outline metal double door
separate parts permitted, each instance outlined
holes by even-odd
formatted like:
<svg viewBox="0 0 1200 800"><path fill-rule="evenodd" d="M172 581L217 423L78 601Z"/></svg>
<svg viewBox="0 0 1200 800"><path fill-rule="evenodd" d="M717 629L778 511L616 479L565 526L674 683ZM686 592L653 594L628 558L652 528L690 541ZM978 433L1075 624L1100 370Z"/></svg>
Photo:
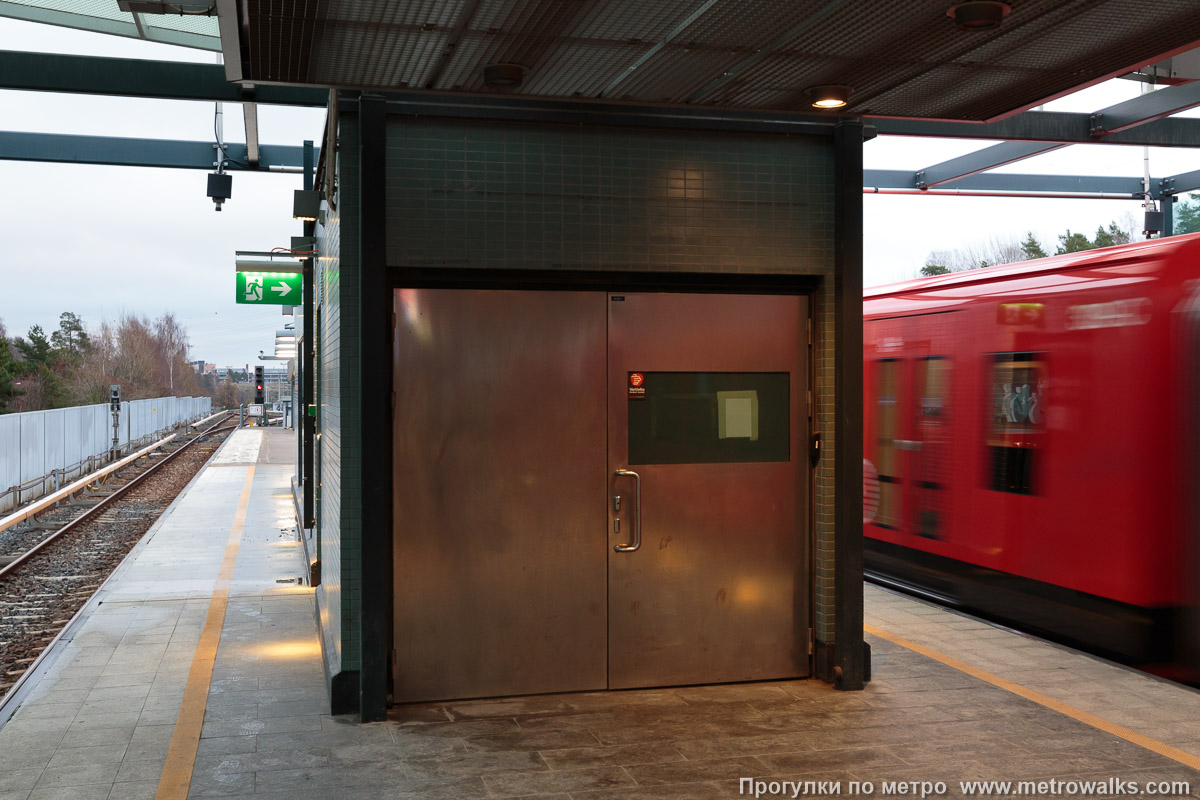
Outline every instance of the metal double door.
<svg viewBox="0 0 1200 800"><path fill-rule="evenodd" d="M399 702L800 677L808 674L809 574L805 298L796 296L408 289L395 292L393 528L394 553L393 698Z"/></svg>

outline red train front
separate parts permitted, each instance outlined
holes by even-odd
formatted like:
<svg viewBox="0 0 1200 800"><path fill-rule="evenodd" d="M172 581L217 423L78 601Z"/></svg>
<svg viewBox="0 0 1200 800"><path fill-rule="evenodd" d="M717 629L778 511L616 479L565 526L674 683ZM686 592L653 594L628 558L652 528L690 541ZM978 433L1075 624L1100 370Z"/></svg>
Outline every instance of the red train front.
<svg viewBox="0 0 1200 800"><path fill-rule="evenodd" d="M1196 496L1200 495L1197 383L1200 365L1200 235L1169 238L868 289L864 301L864 528L868 571L967 608L1134 663L1179 675L1200 675L1195 643L1194 597L1198 572Z"/></svg>

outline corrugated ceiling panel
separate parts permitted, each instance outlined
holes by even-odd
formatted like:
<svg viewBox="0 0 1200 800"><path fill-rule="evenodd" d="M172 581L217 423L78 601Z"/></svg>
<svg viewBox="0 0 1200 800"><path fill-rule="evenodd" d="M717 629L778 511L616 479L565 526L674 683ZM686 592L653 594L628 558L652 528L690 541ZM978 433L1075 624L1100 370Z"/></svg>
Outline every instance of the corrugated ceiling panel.
<svg viewBox="0 0 1200 800"><path fill-rule="evenodd" d="M648 49L648 45L583 43L563 46L559 48L532 72L522 88L522 94L563 97L596 97L619 75L632 64Z"/></svg>
<svg viewBox="0 0 1200 800"><path fill-rule="evenodd" d="M516 62L531 70L516 95L550 97L591 97L653 103L691 102L735 108L806 110L804 88L821 83L846 83L854 87L849 112L957 119L987 119L1200 39L1200 18L1191 2L1169 0L1020 0L997 31L970 33L957 30L946 14L947 0L613 0L250 0L250 79L322 82L343 86L424 87L455 91L484 91L482 68L493 63ZM55 4L84 4L100 0L46 0Z"/></svg>
<svg viewBox="0 0 1200 800"><path fill-rule="evenodd" d="M679 46L668 46L658 53L626 80L622 81L606 96L610 99L627 99L654 102L682 102L715 76L730 68L744 58L744 54L725 50L689 49Z"/></svg>
<svg viewBox="0 0 1200 800"><path fill-rule="evenodd" d="M469 33L459 42L433 88L440 89L467 89L477 90L482 87L482 69L484 65L505 62L507 53L515 49L515 45L506 37L484 34Z"/></svg>
<svg viewBox="0 0 1200 800"><path fill-rule="evenodd" d="M829 5L829 0L792 0L786 3L775 0L720 0L677 35L674 41L684 44L709 47L742 49L749 52L769 42L791 28L811 19L814 25L827 24L829 16L815 17L822 8Z"/></svg>
<svg viewBox="0 0 1200 800"><path fill-rule="evenodd" d="M470 30L477 32L526 32L533 33L534 23L544 14L555 6L574 6L576 11L581 10L585 4L575 0L481 0L469 23Z"/></svg>
<svg viewBox="0 0 1200 800"><path fill-rule="evenodd" d="M421 0L420 2L400 3L382 3L340 2L330 5L324 18L332 20L351 20L390 25L399 25L417 27L434 26L441 28L453 28L466 5L465 0Z"/></svg>
<svg viewBox="0 0 1200 800"><path fill-rule="evenodd" d="M600 42L640 42L657 43L682 20L688 17L709 0L641 0L632 10L628 0L595 0L575 25L566 32L568 36Z"/></svg>
<svg viewBox="0 0 1200 800"><path fill-rule="evenodd" d="M752 81L741 80L740 76L724 83L713 91L707 93L700 104L751 108L756 109L810 110L803 89L821 81L814 77L827 71L828 60L794 55L772 56L763 62L763 71Z"/></svg>
<svg viewBox="0 0 1200 800"><path fill-rule="evenodd" d="M317 51L311 81L318 83L332 82L338 76L349 76L351 85L384 88L422 88L442 54L446 41L445 35L438 31L427 32L410 26L364 25L360 23L329 23Z"/></svg>

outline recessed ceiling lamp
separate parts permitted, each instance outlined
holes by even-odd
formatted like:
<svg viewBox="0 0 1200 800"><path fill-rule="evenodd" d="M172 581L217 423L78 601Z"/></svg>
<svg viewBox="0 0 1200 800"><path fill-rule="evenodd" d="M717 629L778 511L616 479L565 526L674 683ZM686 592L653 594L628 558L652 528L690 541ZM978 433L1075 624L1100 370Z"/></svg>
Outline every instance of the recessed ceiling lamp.
<svg viewBox="0 0 1200 800"><path fill-rule="evenodd" d="M804 92L810 97L812 107L820 109L834 109L841 108L847 105L849 95L853 91L851 87L843 85L822 85L808 88Z"/></svg>
<svg viewBox="0 0 1200 800"><path fill-rule="evenodd" d="M523 81L528 69L524 66L512 63L499 63L485 66L483 72L484 83L489 87L498 88L511 88L519 86Z"/></svg>
<svg viewBox="0 0 1200 800"><path fill-rule="evenodd" d="M1011 6L1007 3L996 0L972 0L953 5L946 12L954 21L958 29L966 31L976 31L993 29L1000 26L1004 18L1011 10Z"/></svg>

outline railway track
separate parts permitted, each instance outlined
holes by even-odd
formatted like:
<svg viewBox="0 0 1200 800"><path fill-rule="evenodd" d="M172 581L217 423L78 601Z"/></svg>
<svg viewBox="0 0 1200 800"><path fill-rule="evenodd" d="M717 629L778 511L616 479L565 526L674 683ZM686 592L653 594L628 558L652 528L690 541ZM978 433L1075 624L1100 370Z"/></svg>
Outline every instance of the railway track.
<svg viewBox="0 0 1200 800"><path fill-rule="evenodd" d="M177 444L169 441L160 452L149 453L108 476L106 482L81 489L68 500L0 533L0 709L43 653L203 465L223 439L236 427L219 422Z"/></svg>

